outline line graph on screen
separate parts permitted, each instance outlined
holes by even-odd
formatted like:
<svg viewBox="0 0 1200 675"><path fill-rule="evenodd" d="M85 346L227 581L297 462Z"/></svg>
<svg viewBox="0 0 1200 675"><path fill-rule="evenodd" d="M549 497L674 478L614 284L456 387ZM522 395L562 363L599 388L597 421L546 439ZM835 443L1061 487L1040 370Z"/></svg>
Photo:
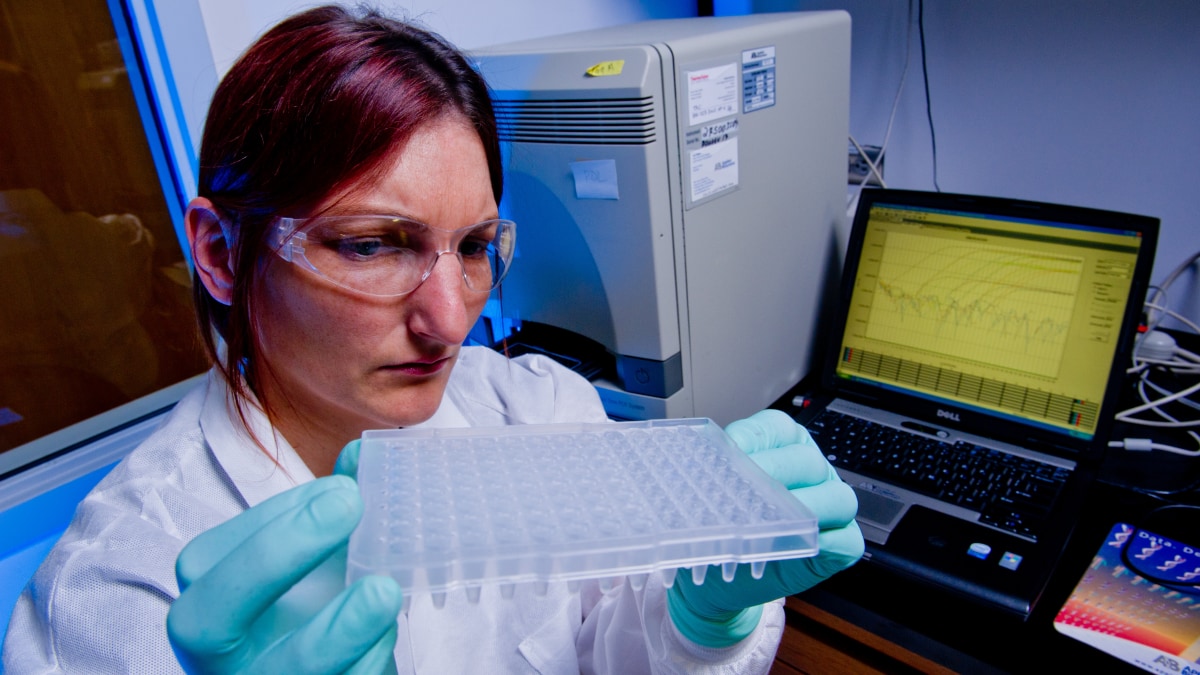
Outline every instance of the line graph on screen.
<svg viewBox="0 0 1200 675"><path fill-rule="evenodd" d="M1082 258L1039 253L980 242L960 241L914 234L890 232L883 248L866 333L870 338L958 358L1047 377L1056 376L1063 355L1083 269Z"/></svg>

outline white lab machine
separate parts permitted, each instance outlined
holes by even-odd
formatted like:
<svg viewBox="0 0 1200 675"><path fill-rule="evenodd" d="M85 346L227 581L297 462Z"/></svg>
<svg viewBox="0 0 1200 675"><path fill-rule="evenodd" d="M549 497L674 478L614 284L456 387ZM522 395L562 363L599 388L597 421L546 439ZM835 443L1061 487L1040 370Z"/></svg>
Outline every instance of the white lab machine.
<svg viewBox="0 0 1200 675"><path fill-rule="evenodd" d="M823 11L657 20L490 47L470 54L493 90L505 159L504 214L518 223L518 257L501 290L502 314L519 321L520 331L507 339L509 352L544 351L592 378L611 417L624 419L708 416L723 425L769 405L809 372L821 308L839 273L837 233L845 218L850 56L850 17L843 11Z"/></svg>

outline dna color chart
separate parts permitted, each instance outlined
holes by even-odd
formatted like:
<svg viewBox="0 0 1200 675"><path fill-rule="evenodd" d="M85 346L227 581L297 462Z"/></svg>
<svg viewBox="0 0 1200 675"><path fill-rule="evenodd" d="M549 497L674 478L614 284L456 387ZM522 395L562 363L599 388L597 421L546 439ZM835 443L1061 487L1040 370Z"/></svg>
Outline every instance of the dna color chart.
<svg viewBox="0 0 1200 675"><path fill-rule="evenodd" d="M1148 671L1165 675L1200 672L1200 587L1157 583L1136 572L1128 563L1129 557L1156 558L1155 569L1177 565L1192 569L1200 576L1200 554L1195 549L1166 538L1146 533L1119 522L1113 528L1076 587L1053 621L1056 630Z"/></svg>
<svg viewBox="0 0 1200 675"><path fill-rule="evenodd" d="M879 266L876 294L868 319L866 333L869 338L979 362L990 366L1052 378L1058 375L1085 261L1079 258L1017 250L998 245L958 242L939 237L894 231L888 233Z"/></svg>

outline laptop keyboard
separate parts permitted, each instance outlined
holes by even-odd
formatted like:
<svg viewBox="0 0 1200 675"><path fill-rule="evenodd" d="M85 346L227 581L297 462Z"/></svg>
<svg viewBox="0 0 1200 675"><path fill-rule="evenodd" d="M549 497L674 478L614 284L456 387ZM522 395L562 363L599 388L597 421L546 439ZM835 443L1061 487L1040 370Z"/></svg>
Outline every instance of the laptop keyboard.
<svg viewBox="0 0 1200 675"><path fill-rule="evenodd" d="M1036 540L1040 524L1044 521L1070 473L1067 469L964 442L943 442L826 409L805 426L833 465L981 513L979 521Z"/></svg>

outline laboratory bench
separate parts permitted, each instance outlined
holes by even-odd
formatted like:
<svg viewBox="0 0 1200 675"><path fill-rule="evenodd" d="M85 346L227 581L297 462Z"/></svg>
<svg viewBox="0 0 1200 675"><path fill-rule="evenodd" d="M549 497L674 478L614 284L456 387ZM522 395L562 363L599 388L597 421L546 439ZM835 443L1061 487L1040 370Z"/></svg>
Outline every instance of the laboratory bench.
<svg viewBox="0 0 1200 675"><path fill-rule="evenodd" d="M1151 510L1166 504L1200 505L1200 458L1162 452L1136 452L1111 447L1096 469L1097 478L1086 492L1081 516L1043 594L1026 620L994 609L864 560L816 587L786 600L787 626L772 673L882 673L1147 672L1054 630L1053 621L1116 523L1136 522ZM1177 431L1156 431L1117 423L1112 437L1150 436L1178 447L1195 448L1195 441ZM803 381L779 399L774 407L786 410L794 397L812 389ZM1135 404L1130 383L1126 401Z"/></svg>

